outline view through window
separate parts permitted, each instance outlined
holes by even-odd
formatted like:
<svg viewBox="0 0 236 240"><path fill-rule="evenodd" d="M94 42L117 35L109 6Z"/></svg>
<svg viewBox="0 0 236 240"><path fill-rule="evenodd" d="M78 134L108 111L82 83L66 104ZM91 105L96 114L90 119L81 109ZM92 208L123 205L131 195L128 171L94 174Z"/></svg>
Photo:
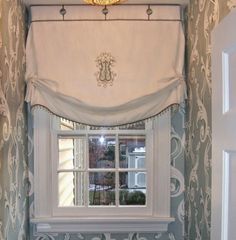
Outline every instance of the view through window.
<svg viewBox="0 0 236 240"><path fill-rule="evenodd" d="M147 191L146 178L147 171L146 166L146 140L145 123L143 122L131 125L119 127L107 128L93 127L75 123L61 119L59 126L60 130L65 130L63 134L58 135L58 167L57 171L58 181L58 203L59 207L79 206L117 206L135 205L146 206L146 193Z"/></svg>

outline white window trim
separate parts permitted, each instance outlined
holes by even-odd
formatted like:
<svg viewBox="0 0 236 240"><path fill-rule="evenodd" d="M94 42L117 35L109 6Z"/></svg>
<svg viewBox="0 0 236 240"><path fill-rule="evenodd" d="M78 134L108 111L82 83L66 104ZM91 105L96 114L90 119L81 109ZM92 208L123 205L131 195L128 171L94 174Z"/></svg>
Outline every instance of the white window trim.
<svg viewBox="0 0 236 240"><path fill-rule="evenodd" d="M160 232L167 231L168 223L175 221L170 215L170 125L170 111L165 112L157 118L158 120L153 122L155 130L159 134L155 134L152 129L148 134L152 134L151 141L145 144L152 150L147 154L153 154L154 166L148 174L150 179L148 184L150 184L149 188L152 193L152 199L150 199L152 208L149 208L142 212L142 207L133 207L136 213L132 215L124 213L131 207L127 207L122 208L123 214L104 214L97 217L93 214L86 214L82 216L78 216L76 211L71 210L70 214L64 215L63 211L55 213L55 198L53 198L53 192L52 183L53 179L52 172L52 157L53 133L50 122L50 115L45 111L41 111L35 108L34 113L34 202L35 207L34 216L30 221L36 224L36 231L39 232L125 232Z"/></svg>
<svg viewBox="0 0 236 240"><path fill-rule="evenodd" d="M94 218L90 219L90 218L83 219L69 218L54 218L36 219L32 219L31 222L36 224L36 231L42 233L63 233L67 232L76 233L100 233L109 232L109 233L113 232L117 233L134 232L163 232L167 231L167 227L169 223L174 221L174 218L167 217L159 218L156 217L152 218L143 218L138 218Z"/></svg>
<svg viewBox="0 0 236 240"><path fill-rule="evenodd" d="M61 130L58 131L54 130L52 137L52 159L54 159L52 168L54 169L52 176L53 177L52 182L54 187L52 189L53 202L52 207L53 216L57 217L64 216L68 216L68 214L72 217L77 217L75 216L84 217L102 216L107 217L120 217L121 215L125 217L134 216L150 216L152 212L151 203L151 199L148 195L153 192L153 185L151 182L153 173L152 172L152 166L147 162L146 172L148 177L147 182L147 188L148 190L146 194L147 198L147 206L121 206L117 209L116 206L98 206L82 207L78 206L74 207L58 207L57 189L58 189L57 175L56 170L58 169L57 162L58 157L57 152L57 143L53 141L58 139L57 135L62 136L77 136L77 131L83 134L88 132L85 130L69 131ZM125 135L143 135L145 132L148 135L152 134L152 129L148 130L125 130ZM124 134L124 130L103 130L103 134L108 134L115 135L117 134L122 136ZM146 145L146 158L153 158L151 148L151 144L147 142ZM93 130L91 134L101 134L101 130ZM118 168L114 168L114 170L125 170ZM150 145L149 149L148 150L147 145ZM97 172L101 169L96 169ZM147 136L146 142L148 138Z"/></svg>

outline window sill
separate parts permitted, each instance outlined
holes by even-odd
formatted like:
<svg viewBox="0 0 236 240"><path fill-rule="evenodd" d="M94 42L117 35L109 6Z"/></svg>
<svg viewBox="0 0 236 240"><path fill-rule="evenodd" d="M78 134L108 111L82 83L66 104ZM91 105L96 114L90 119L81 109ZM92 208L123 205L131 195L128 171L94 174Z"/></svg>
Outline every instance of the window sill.
<svg viewBox="0 0 236 240"><path fill-rule="evenodd" d="M169 217L165 217L161 218L159 217L157 218L81 218L37 218L31 219L32 223L36 224L36 231L40 233L65 232L81 232L79 233L88 232L113 232L117 233L122 232L163 232L167 231L168 225L176 219Z"/></svg>

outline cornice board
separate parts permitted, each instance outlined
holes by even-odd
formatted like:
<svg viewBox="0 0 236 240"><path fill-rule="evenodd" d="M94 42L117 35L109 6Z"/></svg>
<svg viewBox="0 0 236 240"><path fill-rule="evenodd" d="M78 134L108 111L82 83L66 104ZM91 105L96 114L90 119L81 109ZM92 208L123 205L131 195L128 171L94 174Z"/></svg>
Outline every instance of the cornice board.
<svg viewBox="0 0 236 240"><path fill-rule="evenodd" d="M44 5L61 4L85 4L83 0L23 0L23 3L28 6L31 5ZM188 5L189 1L190 0L128 0L123 4L167 4L167 5L171 4L175 5L176 4L186 6L184 5Z"/></svg>

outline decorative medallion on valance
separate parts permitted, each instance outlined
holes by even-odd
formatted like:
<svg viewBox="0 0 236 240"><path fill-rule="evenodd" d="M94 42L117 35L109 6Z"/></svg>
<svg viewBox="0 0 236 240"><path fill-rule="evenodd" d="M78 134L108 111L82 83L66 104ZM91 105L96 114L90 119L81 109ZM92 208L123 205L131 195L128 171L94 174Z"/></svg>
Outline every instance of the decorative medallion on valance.
<svg viewBox="0 0 236 240"><path fill-rule="evenodd" d="M26 54L27 70L26 74L27 90L26 101L30 102L32 106L40 105L57 115L70 120L90 125L105 126L115 126L139 121L156 115L173 104L179 104L185 98L185 83L182 75L184 60L184 38L180 16L180 9L176 6L151 6L140 5L136 6L112 6L106 9L106 15L102 7L80 6L63 6L62 10L60 6L31 7L32 21L28 36Z"/></svg>

